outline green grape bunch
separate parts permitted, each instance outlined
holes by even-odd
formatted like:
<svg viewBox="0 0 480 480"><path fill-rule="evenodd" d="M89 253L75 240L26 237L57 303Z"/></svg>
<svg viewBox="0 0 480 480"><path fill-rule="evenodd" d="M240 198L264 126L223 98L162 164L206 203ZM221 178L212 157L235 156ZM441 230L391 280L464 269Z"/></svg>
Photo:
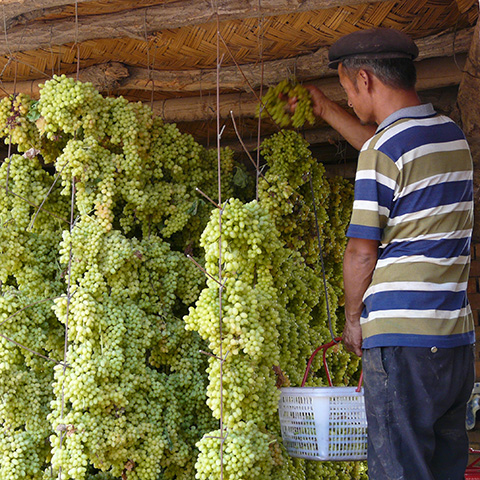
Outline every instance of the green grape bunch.
<svg viewBox="0 0 480 480"><path fill-rule="evenodd" d="M275 86L270 87L266 94L262 98L262 100L257 109L257 116L265 117L270 116L281 128L288 127L301 128L307 121L311 125L315 124L315 119L310 92L305 87L298 83L285 79ZM290 101L296 98L296 107L294 112L291 112Z"/></svg>
<svg viewBox="0 0 480 480"><path fill-rule="evenodd" d="M345 231L352 205L352 188L347 181L326 179L324 167L316 162L301 135L291 129L280 132L262 145L261 153L268 167L258 185L258 198L230 149L208 150L175 126L153 117L148 105L100 95L92 85L58 75L41 87L38 102L21 93L0 100L0 138L15 149L0 165L0 316L5 337L0 339L0 480L185 480L218 479L221 469L220 440L223 436L224 480L364 479L364 466L311 462L289 457L281 441L277 409L280 385L300 385L310 353L329 338L326 303L328 297L333 329L339 332L345 320L341 262L346 242ZM269 112L296 128L313 119L309 91L285 80L263 98ZM349 383L358 375L358 362L340 348L329 360L334 384ZM222 210L212 212L195 189L214 199L218 188L217 165L221 171ZM315 196L327 282L325 294L319 263L320 256L312 207ZM312 367L307 386L326 384L319 360ZM294 97L298 107L293 116L286 106ZM223 432L216 430L223 412ZM199 259L196 266L184 254ZM221 303L217 278L221 278Z"/></svg>

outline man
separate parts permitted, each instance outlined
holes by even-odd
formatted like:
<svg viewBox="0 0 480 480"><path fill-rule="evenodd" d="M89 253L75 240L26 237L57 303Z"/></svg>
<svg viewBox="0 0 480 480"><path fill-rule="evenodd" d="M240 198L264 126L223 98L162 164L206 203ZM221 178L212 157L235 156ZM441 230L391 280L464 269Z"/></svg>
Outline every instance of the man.
<svg viewBox="0 0 480 480"><path fill-rule="evenodd" d="M418 49L410 38L398 31L387 29L375 29L356 32L340 39L329 50L330 67L338 68L339 78L359 121L328 99L316 87L310 87L315 113L327 121L360 151L355 186L354 208L347 234L349 239L344 258L345 311L346 319L343 338L346 348L363 357L365 396L369 432L368 459L370 480L463 480L468 457L468 440L465 429L466 404L472 391L474 376L474 325L466 294L469 271L471 233L473 220L472 165L469 149L461 130L448 118L437 114L431 105L422 105L415 91L416 74L413 60L418 54Z"/></svg>

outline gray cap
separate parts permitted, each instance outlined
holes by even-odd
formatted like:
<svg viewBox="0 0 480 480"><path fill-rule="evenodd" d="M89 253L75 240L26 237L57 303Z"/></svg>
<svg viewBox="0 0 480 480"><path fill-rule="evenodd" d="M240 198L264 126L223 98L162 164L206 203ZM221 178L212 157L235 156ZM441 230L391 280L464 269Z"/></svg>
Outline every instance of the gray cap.
<svg viewBox="0 0 480 480"><path fill-rule="evenodd" d="M406 58L415 59L419 54L418 48L410 37L403 33L397 30L385 28L376 28L374 29L362 30L347 35L341 38L332 45L329 51L329 67L334 69L338 68L338 64L348 57L353 57L361 59L379 59Z"/></svg>

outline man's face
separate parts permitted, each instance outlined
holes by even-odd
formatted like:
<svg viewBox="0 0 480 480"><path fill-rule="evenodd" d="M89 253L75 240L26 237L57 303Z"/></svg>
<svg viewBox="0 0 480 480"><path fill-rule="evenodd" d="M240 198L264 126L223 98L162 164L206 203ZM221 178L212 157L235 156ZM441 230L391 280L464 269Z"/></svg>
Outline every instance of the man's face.
<svg viewBox="0 0 480 480"><path fill-rule="evenodd" d="M340 83L346 92L349 106L352 107L355 113L360 120L362 124L366 124L372 122L373 112L371 108L371 99L367 88L359 77L361 72L356 72L355 83L351 78L341 63L339 64L338 70Z"/></svg>

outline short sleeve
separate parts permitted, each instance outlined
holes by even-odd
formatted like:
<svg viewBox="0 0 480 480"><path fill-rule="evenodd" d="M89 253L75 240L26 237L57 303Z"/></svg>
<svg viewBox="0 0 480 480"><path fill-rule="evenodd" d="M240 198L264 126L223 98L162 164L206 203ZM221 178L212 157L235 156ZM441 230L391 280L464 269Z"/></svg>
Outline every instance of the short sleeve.
<svg viewBox="0 0 480 480"><path fill-rule="evenodd" d="M348 237L376 240L381 241L383 232L393 207L394 195L398 187L399 170L392 159L380 151L373 149L367 149L360 153L355 181L354 202L351 220L347 233Z"/></svg>

